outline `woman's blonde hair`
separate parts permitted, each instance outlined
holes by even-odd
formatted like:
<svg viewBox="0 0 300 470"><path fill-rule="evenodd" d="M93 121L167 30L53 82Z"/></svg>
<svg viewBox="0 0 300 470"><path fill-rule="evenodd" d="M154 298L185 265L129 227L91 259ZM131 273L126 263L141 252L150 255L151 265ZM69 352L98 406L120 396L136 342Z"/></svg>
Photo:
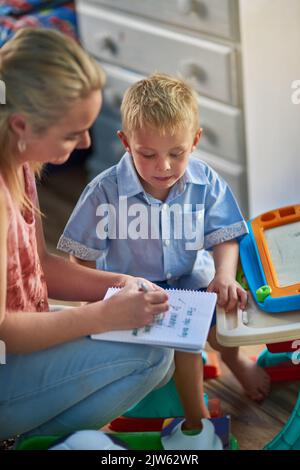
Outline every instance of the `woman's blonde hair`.
<svg viewBox="0 0 300 470"><path fill-rule="evenodd" d="M142 128L146 125L157 129L160 134L164 134L167 131L173 135L178 127L186 126L196 132L199 127L199 116L197 99L197 95L189 85L179 78L160 73L156 73L146 78L139 81L132 85L125 93L121 107L122 123L124 131L128 133Z"/></svg>
<svg viewBox="0 0 300 470"><path fill-rule="evenodd" d="M26 206L30 205L19 182L17 175L16 155L13 154L12 145L13 132L10 127L9 119L13 114L20 113L26 116L33 130L37 135L41 135L60 120L76 100L85 98L93 91L102 89L105 83L105 74L95 61L72 39L54 30L25 28L17 32L14 37L0 49L0 79L4 82L6 89L6 104L0 105L0 170L17 202ZM39 173L42 165L37 163L32 165L34 171Z"/></svg>

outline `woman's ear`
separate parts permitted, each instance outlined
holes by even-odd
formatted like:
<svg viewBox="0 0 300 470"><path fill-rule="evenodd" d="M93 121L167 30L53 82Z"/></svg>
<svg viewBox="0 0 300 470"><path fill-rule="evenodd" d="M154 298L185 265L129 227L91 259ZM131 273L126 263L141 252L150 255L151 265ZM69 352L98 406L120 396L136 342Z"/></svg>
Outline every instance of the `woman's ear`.
<svg viewBox="0 0 300 470"><path fill-rule="evenodd" d="M200 140L203 130L202 128L199 128L196 133L194 139L192 149L193 152L195 150Z"/></svg>
<svg viewBox="0 0 300 470"><path fill-rule="evenodd" d="M9 124L10 128L19 140L20 139L24 139L26 134L27 126L26 119L23 115L19 114L14 114L9 117Z"/></svg>
<svg viewBox="0 0 300 470"><path fill-rule="evenodd" d="M128 153L131 153L130 146L128 142L128 140L126 136L123 131L117 131L117 134L125 149Z"/></svg>

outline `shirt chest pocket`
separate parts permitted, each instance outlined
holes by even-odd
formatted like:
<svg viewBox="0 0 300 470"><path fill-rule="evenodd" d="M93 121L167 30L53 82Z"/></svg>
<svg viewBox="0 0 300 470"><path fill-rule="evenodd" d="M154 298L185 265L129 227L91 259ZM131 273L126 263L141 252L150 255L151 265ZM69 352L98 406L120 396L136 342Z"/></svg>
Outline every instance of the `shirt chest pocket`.
<svg viewBox="0 0 300 470"><path fill-rule="evenodd" d="M185 251L194 251L201 250L204 245L204 209L195 211L184 212L183 217L183 239L184 247Z"/></svg>

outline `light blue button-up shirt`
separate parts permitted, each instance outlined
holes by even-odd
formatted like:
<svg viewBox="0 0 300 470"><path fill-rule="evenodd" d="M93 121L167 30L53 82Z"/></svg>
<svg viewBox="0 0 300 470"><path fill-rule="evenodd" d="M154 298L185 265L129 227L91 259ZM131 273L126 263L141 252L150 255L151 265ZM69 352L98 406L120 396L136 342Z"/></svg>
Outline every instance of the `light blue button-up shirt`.
<svg viewBox="0 0 300 470"><path fill-rule="evenodd" d="M58 244L58 248L84 260L95 260L98 269L144 277L152 281L167 281L171 286L194 289L207 286L214 276L214 265L212 257L208 251L216 245L229 240L238 239L249 231L234 197L226 182L209 166L197 158L191 156L185 174L171 189L166 200L162 202L145 192L137 174L131 157L127 152L118 164L101 173L85 188L66 226Z"/></svg>

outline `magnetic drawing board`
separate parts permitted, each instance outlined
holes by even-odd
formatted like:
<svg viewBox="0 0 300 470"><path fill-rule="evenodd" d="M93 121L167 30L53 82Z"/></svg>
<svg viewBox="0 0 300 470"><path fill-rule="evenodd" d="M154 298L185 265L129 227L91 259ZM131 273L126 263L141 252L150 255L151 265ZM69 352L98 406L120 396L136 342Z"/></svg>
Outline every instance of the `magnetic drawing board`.
<svg viewBox="0 0 300 470"><path fill-rule="evenodd" d="M261 308L268 312L280 312L300 309L300 204L276 209L263 214L248 222L249 234L243 238L240 244L240 256L243 270L253 297Z"/></svg>

